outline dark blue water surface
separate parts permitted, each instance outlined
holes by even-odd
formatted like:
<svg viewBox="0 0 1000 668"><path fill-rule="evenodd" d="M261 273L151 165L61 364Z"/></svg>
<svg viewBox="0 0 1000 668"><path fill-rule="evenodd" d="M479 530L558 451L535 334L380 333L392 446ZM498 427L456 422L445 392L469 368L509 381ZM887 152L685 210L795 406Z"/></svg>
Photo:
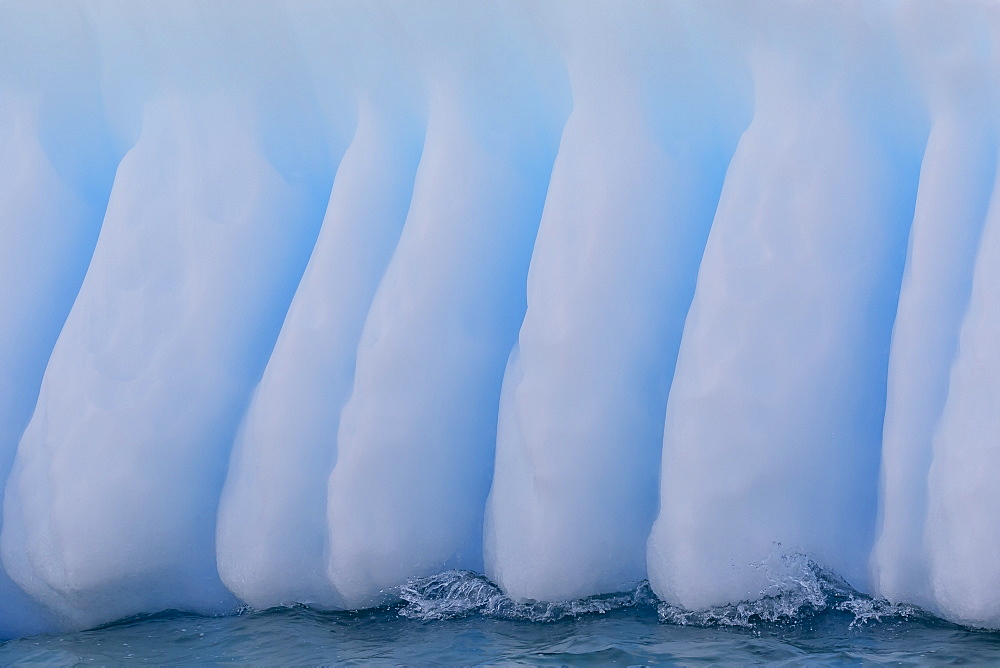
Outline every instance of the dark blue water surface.
<svg viewBox="0 0 1000 668"><path fill-rule="evenodd" d="M515 604L482 576L458 571L413 582L402 590L402 605L357 613L324 612L301 607L255 611L224 617L208 617L172 612L121 621L95 630L56 636L36 636L0 644L0 664L23 662L62 664L93 663L195 663L322 664L352 662L400 664L484 664L518 662L548 664L599 664L813 662L1000 663L1000 633L971 629L947 623L910 606L896 606L858 594L822 572L796 589L758 601L693 614L658 603L644 583L633 592L561 604Z"/></svg>

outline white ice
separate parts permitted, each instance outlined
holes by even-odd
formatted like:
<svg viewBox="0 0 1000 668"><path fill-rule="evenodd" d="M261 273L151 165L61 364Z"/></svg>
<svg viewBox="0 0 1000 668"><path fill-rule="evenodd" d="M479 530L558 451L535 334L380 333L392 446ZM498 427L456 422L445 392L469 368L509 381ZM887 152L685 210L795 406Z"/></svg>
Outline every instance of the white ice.
<svg viewBox="0 0 1000 668"><path fill-rule="evenodd" d="M644 2L367 3L271 0L246 3L5 0L0 5L0 479L5 481L0 549L0 638L99 624L132 614L175 608L205 612L297 604L347 610L390 602L408 580L458 567L483 572L517 601L557 601L628 589L645 578L666 602L693 610L771 594L783 554L804 555L872 595L916 604L955 621L1000 629L1000 440L1000 195L998 190L1000 10L994 3Z"/></svg>

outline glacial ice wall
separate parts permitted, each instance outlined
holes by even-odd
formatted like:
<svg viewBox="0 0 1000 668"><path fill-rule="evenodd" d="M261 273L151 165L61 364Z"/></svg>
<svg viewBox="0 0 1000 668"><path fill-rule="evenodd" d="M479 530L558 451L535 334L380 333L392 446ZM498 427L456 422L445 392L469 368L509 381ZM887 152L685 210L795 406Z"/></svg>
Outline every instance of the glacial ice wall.
<svg viewBox="0 0 1000 668"><path fill-rule="evenodd" d="M1000 131L1000 11L994 3L678 2L628 3L172 2L1 0L0 5L0 479L6 479L0 537L0 637L91 626L138 613L174 608L208 613L300 603L347 610L390 602L406 581L457 567L484 573L514 599L557 601L628 589L647 577L657 595L674 606L699 609L773 594L783 553L805 554L859 589L970 624L1000 628Z"/></svg>

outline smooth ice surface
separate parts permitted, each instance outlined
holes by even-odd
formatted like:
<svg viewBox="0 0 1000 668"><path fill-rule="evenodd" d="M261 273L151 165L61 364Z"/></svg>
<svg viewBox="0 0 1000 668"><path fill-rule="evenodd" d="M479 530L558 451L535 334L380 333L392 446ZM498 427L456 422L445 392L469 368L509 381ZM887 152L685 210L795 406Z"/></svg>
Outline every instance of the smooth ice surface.
<svg viewBox="0 0 1000 668"><path fill-rule="evenodd" d="M1000 297L1000 199L994 195L986 221L973 275L971 300L964 319L948 385L948 395L932 445L932 458L928 477L926 538L931 586L935 602L944 614L961 622L993 627L1000 618L1000 602L994 594L1000 584L1000 565L994 552L1000 533L994 510L1000 502L1000 488L994 482L1000 456L996 441L1000 430L1000 356L997 345L1000 335L1000 320L996 307Z"/></svg>
<svg viewBox="0 0 1000 668"><path fill-rule="evenodd" d="M4 501L3 561L14 580L69 624L88 625L154 608L230 609L235 601L220 583L215 565L214 518L233 431L268 354L316 233L322 209L309 187L320 173L314 164L308 177L292 182L278 172L266 151L270 133L282 131L255 118L254 105L238 104L239 86L232 98L198 90L197 101L161 91L144 106L137 139L118 165L100 234L87 273L48 363L34 415L21 440Z"/></svg>
<svg viewBox="0 0 1000 668"><path fill-rule="evenodd" d="M634 27L639 16L605 7L564 34L574 106L564 128L535 245L527 287L528 309L506 371L500 405L496 465L485 530L486 573L516 599L561 600L628 588L646 577L645 543L655 514L664 407L684 321L725 170L747 118L749 90L746 81L715 81L729 52L710 54L688 41L687 31L699 24L676 9L665 5L654 14L669 30L660 41L646 37L642 51L632 52L623 43L645 32ZM650 74L636 65L636 58L666 61L655 80L667 89L650 96ZM727 96L719 91L728 85L736 90ZM696 72L680 64L698 63Z"/></svg>
<svg viewBox="0 0 1000 668"><path fill-rule="evenodd" d="M935 452L933 442L952 392L948 381L960 348L959 333L973 304L973 272L984 260L977 259L987 214L995 207L998 149L997 106L1000 100L992 83L998 74L996 61L977 46L988 40L997 23L984 23L978 11L909 11L903 18L903 39L923 75L933 119L922 164L908 258L894 327L883 441L883 496L879 538L871 561L878 588L886 596L935 608L936 597L930 590L927 549L937 532L927 533L929 481L928 472Z"/></svg>
<svg viewBox="0 0 1000 668"><path fill-rule="evenodd" d="M97 61L93 56L93 37L76 8L1 5L0 10L0 165L0 206L3 234L0 248L0 478L7 479L20 437L32 414L46 363L81 283L95 245L118 158L107 124L100 114ZM39 610L2 572L0 576L0 638L45 629ZM73 64L62 68L45 57L53 53Z"/></svg>
<svg viewBox="0 0 1000 668"><path fill-rule="evenodd" d="M291 306L264 375L249 406L234 451L219 514L218 543L220 572L226 584L246 601L261 608L296 602L330 604L337 601L326 578L323 557L327 534L325 512L328 471L332 468L340 411L349 396L354 374L354 353L374 292L400 234L410 197L421 144L418 132L408 137L405 126L365 105L359 118L356 133L341 163L320 236Z"/></svg>
<svg viewBox="0 0 1000 668"><path fill-rule="evenodd" d="M864 589L874 526L887 358L915 193L920 144L898 144L911 139L903 94L882 79L894 64L871 32L873 26L850 13L793 12L794 31L754 45L755 114L732 159L702 263L667 406L661 481L660 514L650 539L649 564L652 588L670 603L698 609L753 598L769 589L765 571L755 566L777 549L804 551ZM799 59L782 58L783 39L798 46ZM881 72L854 64L884 59ZM823 38L814 35L820 21L825 25Z"/></svg>
<svg viewBox="0 0 1000 668"><path fill-rule="evenodd" d="M497 90L474 96L450 83L430 98L425 141L403 234L372 304L359 345L353 391L343 411L337 438L337 461L329 480L329 578L347 606L360 608L389 600L395 588L414 575L429 575L451 567L482 570L482 517L492 469L499 395L505 363L524 313L526 273L562 119L561 89L542 91L539 81L515 78L493 82ZM515 57L500 51L494 58Z"/></svg>
<svg viewBox="0 0 1000 668"><path fill-rule="evenodd" d="M780 593L805 558L867 593L968 623L1000 629L999 494L1000 434L1000 197L997 193L1000 11L994 3L511 2L452 5L393 2L65 2L5 0L0 4L0 478L5 481L0 549L0 638L96 624L167 608L214 613L299 603L350 610L404 598L453 568L488 597L525 610L631 590L645 579L677 620Z"/></svg>
<svg viewBox="0 0 1000 668"><path fill-rule="evenodd" d="M165 102L156 109L172 113L145 118L142 136L120 165L92 264L47 367L35 414L22 439L5 501L4 560L15 579L62 614L92 624L92 596L115 616L133 614L149 607L219 607L225 598L215 576L213 514L204 514L205 505L216 506L229 441L248 392L273 341L275 305L285 309L289 286L284 266L301 262L303 246L287 229L291 220L313 226L312 210L258 157L240 150L234 109L222 109L230 133L192 129L212 114L206 109L179 109ZM177 122L188 123L189 141L201 139L199 148L178 138ZM227 209L237 214L223 221L220 212ZM222 334L227 324L242 335ZM257 195L248 202L243 196L247 190Z"/></svg>

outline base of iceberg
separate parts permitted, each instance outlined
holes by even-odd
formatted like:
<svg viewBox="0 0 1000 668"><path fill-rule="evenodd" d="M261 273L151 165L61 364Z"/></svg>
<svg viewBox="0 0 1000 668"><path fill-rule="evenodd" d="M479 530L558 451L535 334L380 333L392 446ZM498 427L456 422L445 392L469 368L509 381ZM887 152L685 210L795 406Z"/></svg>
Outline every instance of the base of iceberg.
<svg viewBox="0 0 1000 668"><path fill-rule="evenodd" d="M542 620L659 600L664 620L736 624L829 608L895 616L913 605L957 623L1000 629L1000 347L1000 87L1000 9L991 3L692 2L432 4L377 0L363 4L272 0L248 3L3 0L0 4L0 481L5 482L0 535L0 638L83 628L168 609L208 614L295 605L349 611L404 601L403 615L432 619L475 613Z"/></svg>
<svg viewBox="0 0 1000 668"><path fill-rule="evenodd" d="M649 589L587 598L560 606L549 606L545 622L493 614L521 609L478 574L453 571L413 581L408 603L356 612L323 611L303 606L280 607L221 617L209 617L172 611L136 616L92 630L58 635L45 635L0 643L0 662L132 664L141 661L177 666L195 663L282 664L305 665L355 663L418 665L577 664L583 663L645 665L684 663L907 663L950 662L989 663L1000 648L1000 634L956 626L907 607L875 601L816 571L800 595L717 609L696 618L679 618L679 612L649 598ZM493 599L500 604L491 610L482 604ZM545 607L534 605L535 618Z"/></svg>

